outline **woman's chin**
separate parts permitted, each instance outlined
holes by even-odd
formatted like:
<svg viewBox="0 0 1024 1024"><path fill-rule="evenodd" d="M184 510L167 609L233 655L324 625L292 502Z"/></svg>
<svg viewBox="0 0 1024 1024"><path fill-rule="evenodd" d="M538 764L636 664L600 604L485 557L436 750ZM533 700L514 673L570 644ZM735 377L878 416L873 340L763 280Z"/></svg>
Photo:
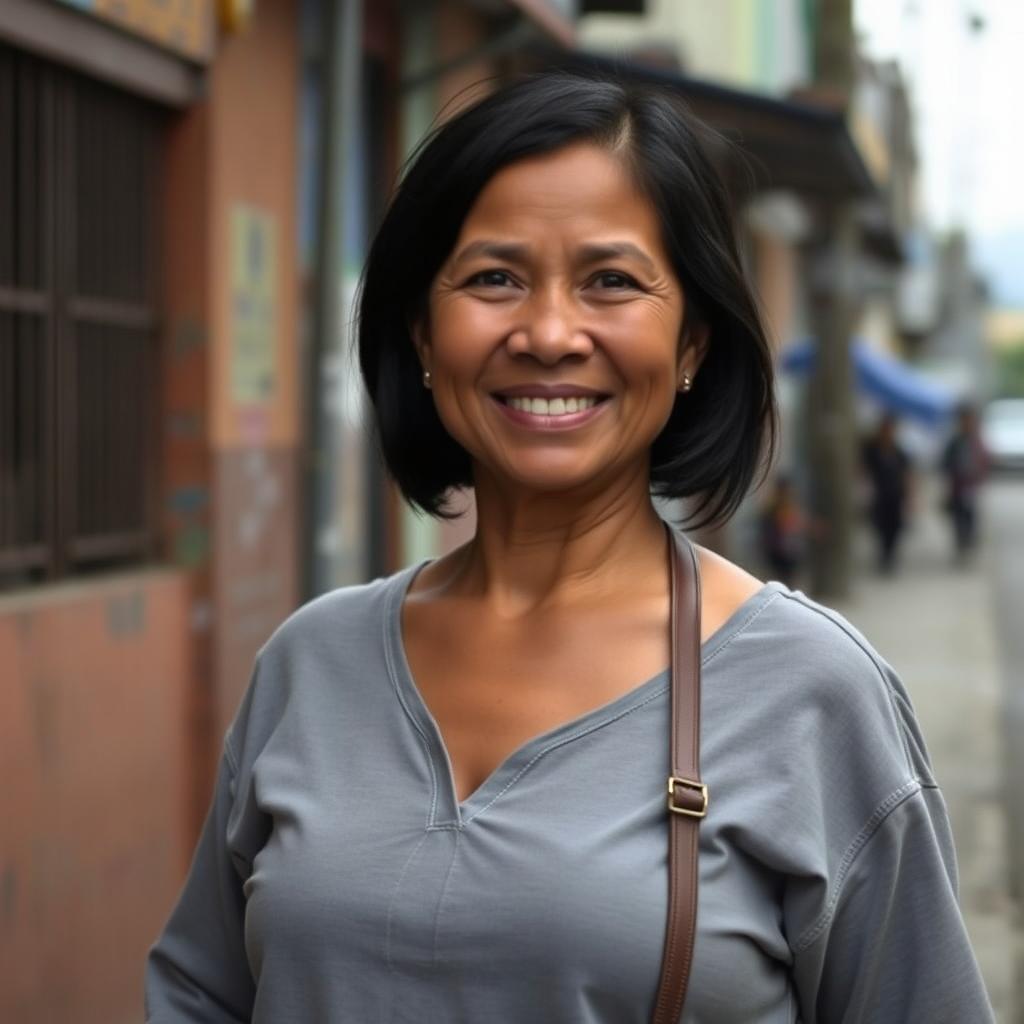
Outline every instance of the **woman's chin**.
<svg viewBox="0 0 1024 1024"><path fill-rule="evenodd" d="M501 492L517 491L539 495L583 500L603 490L614 477L605 466L583 467L577 465L550 464L504 467L501 473L490 472L485 475L493 479Z"/></svg>

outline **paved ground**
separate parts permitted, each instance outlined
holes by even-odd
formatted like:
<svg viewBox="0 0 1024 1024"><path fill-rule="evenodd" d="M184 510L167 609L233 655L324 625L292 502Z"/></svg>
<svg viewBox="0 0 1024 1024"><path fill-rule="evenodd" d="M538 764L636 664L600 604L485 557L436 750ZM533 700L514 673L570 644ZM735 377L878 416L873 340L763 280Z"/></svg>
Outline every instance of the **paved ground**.
<svg viewBox="0 0 1024 1024"><path fill-rule="evenodd" d="M1005 775L1011 762L1003 726L1007 700L997 624L997 567L1005 557L1008 542L1018 552L1024 542L1024 521L1015 522L1000 534L992 529L974 567L956 570L951 563L945 520L938 513L935 492L926 486L921 494L913 529L906 539L900 571L895 577L883 578L872 571L868 538L861 537L858 577L851 597L837 605L898 671L908 687L929 746L938 780L946 796L956 837L961 879L961 905L1000 1023L1024 1024L1024 1004L1020 989L1024 956L1020 909L1012 895L1010 838L1020 825L1007 816L1007 793L1015 789ZM1024 634L1024 618L1021 614L1019 632Z"/></svg>

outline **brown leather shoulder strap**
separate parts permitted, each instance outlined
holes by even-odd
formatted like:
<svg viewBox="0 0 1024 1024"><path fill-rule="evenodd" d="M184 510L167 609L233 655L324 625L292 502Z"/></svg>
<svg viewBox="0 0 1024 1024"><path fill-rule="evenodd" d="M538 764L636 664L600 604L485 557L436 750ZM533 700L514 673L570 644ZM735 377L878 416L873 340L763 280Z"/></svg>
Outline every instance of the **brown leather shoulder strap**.
<svg viewBox="0 0 1024 1024"><path fill-rule="evenodd" d="M700 694L700 579L696 551L689 541L669 530L671 573L671 773L668 783L669 851L669 893L667 925L660 982L652 1020L654 1024L678 1024L685 997L693 951L697 905L698 871L698 827L706 812L708 800L707 787L701 782L699 764Z"/></svg>

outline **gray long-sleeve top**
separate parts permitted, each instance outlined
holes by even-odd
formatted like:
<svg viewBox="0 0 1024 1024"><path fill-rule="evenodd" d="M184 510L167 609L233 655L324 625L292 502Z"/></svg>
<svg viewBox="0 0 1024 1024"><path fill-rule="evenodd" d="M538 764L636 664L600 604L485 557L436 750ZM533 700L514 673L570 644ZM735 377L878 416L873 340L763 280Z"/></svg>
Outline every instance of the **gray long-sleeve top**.
<svg viewBox="0 0 1024 1024"><path fill-rule="evenodd" d="M152 1023L379 1024L639 1024L650 1018L659 973L666 916L668 675L662 672L616 700L527 742L460 806L441 737L416 688L401 644L400 609L413 569L385 580L334 592L301 609L278 630L259 655L252 682L228 735L211 809L182 895L147 965L147 1020ZM948 821L906 693L890 669L845 620L773 582L747 601L703 647L702 767L711 805L700 831L698 935L684 1022L690 1024L983 1024L993 1018L956 902L956 871Z"/></svg>

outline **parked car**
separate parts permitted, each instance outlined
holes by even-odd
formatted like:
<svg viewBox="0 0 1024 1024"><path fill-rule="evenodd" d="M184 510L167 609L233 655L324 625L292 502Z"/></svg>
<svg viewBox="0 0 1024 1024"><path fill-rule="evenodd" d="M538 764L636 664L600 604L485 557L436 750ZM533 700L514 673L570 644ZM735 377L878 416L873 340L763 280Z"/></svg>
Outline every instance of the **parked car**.
<svg viewBox="0 0 1024 1024"><path fill-rule="evenodd" d="M987 405L982 413L981 428L982 438L990 457L993 468L1007 470L1024 470L1024 398L996 399Z"/></svg>

